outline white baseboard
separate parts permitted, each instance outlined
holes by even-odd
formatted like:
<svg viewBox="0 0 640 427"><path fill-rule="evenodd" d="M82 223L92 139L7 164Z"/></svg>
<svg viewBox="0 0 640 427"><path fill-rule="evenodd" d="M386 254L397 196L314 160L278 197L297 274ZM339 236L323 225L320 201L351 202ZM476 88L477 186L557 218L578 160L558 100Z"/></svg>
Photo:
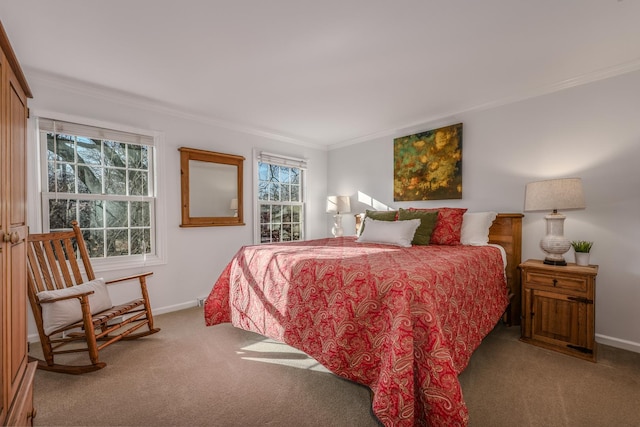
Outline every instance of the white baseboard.
<svg viewBox="0 0 640 427"><path fill-rule="evenodd" d="M614 347L638 353L640 353L640 343L638 343L604 335L596 334L596 342Z"/></svg>
<svg viewBox="0 0 640 427"><path fill-rule="evenodd" d="M154 316L157 315L168 313L185 309L195 307L197 306L197 301L195 300L165 307L155 308L154 307L152 311Z"/></svg>

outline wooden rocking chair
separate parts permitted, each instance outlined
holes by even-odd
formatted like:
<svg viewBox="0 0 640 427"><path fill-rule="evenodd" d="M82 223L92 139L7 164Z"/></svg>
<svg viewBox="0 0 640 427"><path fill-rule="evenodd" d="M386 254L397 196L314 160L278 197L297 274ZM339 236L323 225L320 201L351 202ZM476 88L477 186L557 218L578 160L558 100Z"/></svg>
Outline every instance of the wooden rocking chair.
<svg viewBox="0 0 640 427"><path fill-rule="evenodd" d="M109 281L105 283L103 279L96 279L82 233L77 222L73 221L71 231L54 232L42 234L29 234L28 239L28 295L41 343L44 360L30 358L38 361L38 369L74 374L80 374L97 370L107 365L98 358L99 351L111 344L121 340L135 339L158 332L160 328L154 328L152 314L145 279L154 273L149 272ZM124 304L113 306L106 290L108 285L138 278L142 297ZM83 365L56 364L53 357L58 354L79 352L88 351L91 364ZM148 330L133 333L146 324Z"/></svg>

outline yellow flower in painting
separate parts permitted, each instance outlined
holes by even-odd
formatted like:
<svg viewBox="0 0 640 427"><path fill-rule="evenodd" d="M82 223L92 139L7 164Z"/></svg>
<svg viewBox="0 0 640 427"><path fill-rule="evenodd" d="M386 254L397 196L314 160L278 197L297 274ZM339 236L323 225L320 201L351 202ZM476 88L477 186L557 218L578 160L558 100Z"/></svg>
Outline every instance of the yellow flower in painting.
<svg viewBox="0 0 640 427"><path fill-rule="evenodd" d="M438 162L431 162L433 163L429 164L429 169L430 171L434 171L438 169L440 167L440 163Z"/></svg>
<svg viewBox="0 0 640 427"><path fill-rule="evenodd" d="M436 149L440 150L446 146L448 144L449 140L449 136L447 132L441 131L436 131L434 140Z"/></svg>
<svg viewBox="0 0 640 427"><path fill-rule="evenodd" d="M427 163L428 161L428 157L425 155L424 155L420 157L420 161L423 163Z"/></svg>
<svg viewBox="0 0 640 427"><path fill-rule="evenodd" d="M409 181L409 182L406 189L411 190L417 187L419 183L419 178L417 177L412 177Z"/></svg>
<svg viewBox="0 0 640 427"><path fill-rule="evenodd" d="M413 145L416 149L420 149L424 147L426 143L424 140L421 140L414 142Z"/></svg>

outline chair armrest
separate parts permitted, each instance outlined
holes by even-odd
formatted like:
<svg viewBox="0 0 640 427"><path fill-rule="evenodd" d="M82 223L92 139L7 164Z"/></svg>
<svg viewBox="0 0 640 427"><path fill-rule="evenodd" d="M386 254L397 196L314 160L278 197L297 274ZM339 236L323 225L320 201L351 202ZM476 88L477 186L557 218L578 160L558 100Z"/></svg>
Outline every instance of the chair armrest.
<svg viewBox="0 0 640 427"><path fill-rule="evenodd" d="M129 280L138 279L152 275L153 275L153 272L146 272L140 274L128 276L108 281L105 283L108 285L125 281Z"/></svg>
<svg viewBox="0 0 640 427"><path fill-rule="evenodd" d="M71 295L55 298L45 300L41 300L37 301L41 304L50 303L75 298L80 298L88 296L95 293L95 291L87 291L87 292Z"/></svg>

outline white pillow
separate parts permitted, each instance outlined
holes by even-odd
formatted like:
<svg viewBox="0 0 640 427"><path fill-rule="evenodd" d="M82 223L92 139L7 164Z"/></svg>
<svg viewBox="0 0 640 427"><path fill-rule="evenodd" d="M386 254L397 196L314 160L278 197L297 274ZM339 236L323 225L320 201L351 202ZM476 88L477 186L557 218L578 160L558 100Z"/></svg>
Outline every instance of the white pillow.
<svg viewBox="0 0 640 427"><path fill-rule="evenodd" d="M497 216L497 212L465 212L463 217L460 242L464 245L484 246L488 244L489 240L489 230L493 222Z"/></svg>
<svg viewBox="0 0 640 427"><path fill-rule="evenodd" d="M405 247L410 247L415 233L420 224L420 219L415 219L399 221L379 221L366 216L365 221L366 225L362 233L357 240L357 242L364 242L388 244Z"/></svg>
<svg viewBox="0 0 640 427"><path fill-rule="evenodd" d="M113 306L104 279L99 278L92 281L66 288L57 290L39 292L37 295L39 301L44 301L65 296L78 295L90 291L94 291L94 294L89 295L89 304L92 315L108 309ZM77 297L69 299L41 305L42 309L43 323L45 334L49 335L54 331L62 327L76 322L82 320L82 314L80 301Z"/></svg>

